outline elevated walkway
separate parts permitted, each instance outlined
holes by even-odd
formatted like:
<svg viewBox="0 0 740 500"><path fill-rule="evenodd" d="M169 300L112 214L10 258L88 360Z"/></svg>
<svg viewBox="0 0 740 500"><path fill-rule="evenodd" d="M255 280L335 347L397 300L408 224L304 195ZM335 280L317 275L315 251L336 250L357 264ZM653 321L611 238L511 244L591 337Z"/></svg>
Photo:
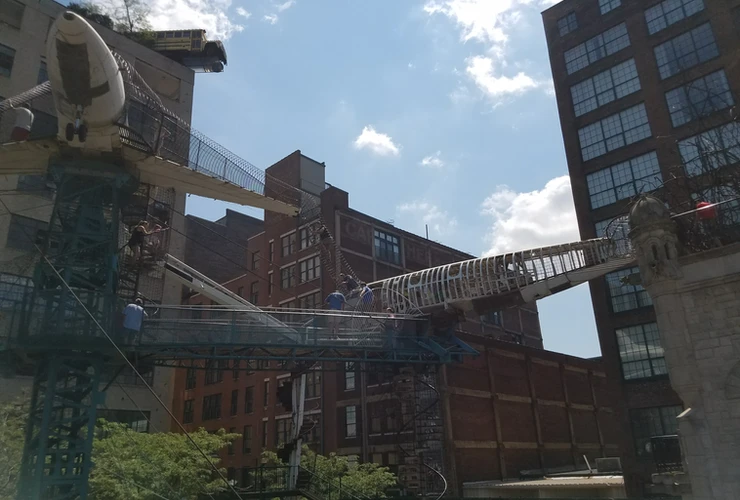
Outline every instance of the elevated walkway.
<svg viewBox="0 0 740 500"><path fill-rule="evenodd" d="M426 312L452 307L464 310L473 309L481 313L513 305L530 302L578 285L633 263L635 259L629 239L623 233L616 238L603 238L551 246L464 261L431 268L371 283L369 287L379 291L382 301L396 311L402 313L415 310Z"/></svg>

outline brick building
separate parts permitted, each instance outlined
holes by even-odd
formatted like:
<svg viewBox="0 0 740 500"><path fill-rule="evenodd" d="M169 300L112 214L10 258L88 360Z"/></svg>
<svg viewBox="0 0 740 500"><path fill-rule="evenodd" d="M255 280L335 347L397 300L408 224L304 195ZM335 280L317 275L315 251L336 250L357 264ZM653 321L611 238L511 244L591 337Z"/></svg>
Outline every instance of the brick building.
<svg viewBox="0 0 740 500"><path fill-rule="evenodd" d="M227 208L225 216L215 221L211 221L191 215L185 216L185 232L188 238L185 248L185 263L218 282L224 282L242 275L249 262L247 255L243 250L251 236L261 232L264 224L262 220L241 213Z"/></svg>
<svg viewBox="0 0 740 500"><path fill-rule="evenodd" d="M716 147L719 142L724 149L737 147L737 126L733 118L734 100L740 91L740 70L737 66L739 1L712 2L703 0L654 1L622 0L565 0L542 12L573 194L582 239L603 236L613 218L626 214L630 201L638 192L653 191L676 213L693 208L697 198L720 202L721 190L696 187L704 167L712 168L732 162ZM618 384L621 431L628 437L622 451L627 493L640 495L653 470L650 436L676 432L676 417L683 404L670 385L651 299L642 287L622 283L624 277L638 273L637 267L617 271L589 283L606 371L609 379Z"/></svg>
<svg viewBox="0 0 740 500"><path fill-rule="evenodd" d="M445 455L452 458L444 465L456 488L468 480L519 477L519 470L570 467L580 464L583 454L596 456L613 455L609 404L600 399L595 403L592 391L601 392L604 374L598 361L583 360L543 351L536 303L469 318L463 326L466 341L476 346L483 355L468 365L446 367L440 375L442 393L441 410L445 427ZM306 416L317 423L308 440L321 453L337 452L397 468L399 461L398 435L400 428L394 374L388 369L362 370L359 365L329 366L308 376ZM244 437L222 457L231 477L246 486L239 469L257 465L262 448L273 449L284 441L290 425L289 414L276 402L276 386L290 374L278 371L234 372L224 365L221 369L181 371L176 378L173 408L189 428L225 429L240 433ZM322 217L343 257L361 280L373 280L473 257L409 233L350 208L348 192L324 184L324 166L296 151L266 170L268 174L320 195ZM223 285L260 306L280 306L288 308L322 308L325 297L335 289L335 282L321 268L322 261L306 227L296 219L265 212L265 231L249 238L249 272ZM197 295L189 299L192 304L210 304L210 300ZM273 360L268 368L279 368Z"/></svg>

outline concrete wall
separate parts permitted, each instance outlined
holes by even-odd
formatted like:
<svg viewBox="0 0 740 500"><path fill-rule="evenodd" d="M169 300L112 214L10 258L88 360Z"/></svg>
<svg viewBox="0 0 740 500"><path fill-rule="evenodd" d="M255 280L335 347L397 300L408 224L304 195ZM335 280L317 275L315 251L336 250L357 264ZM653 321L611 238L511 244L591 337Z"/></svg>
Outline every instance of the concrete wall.
<svg viewBox="0 0 740 500"><path fill-rule="evenodd" d="M54 18L65 9L61 4L47 0L36 1L20 0L25 6L20 29L4 24L0 25L0 43L17 51L10 77L0 76L0 97L12 97L37 85L40 63L46 58L46 36ZM188 122L191 118L194 81L193 71L108 29L93 23L105 42L134 66L154 90L159 92L166 107ZM169 417L145 388L131 385L125 388L136 404L114 386L109 389L106 402L107 408L135 410L137 406L151 413L154 430L168 430ZM50 217L52 200L48 192L32 195L3 195L2 199L13 212L22 212L22 215L43 221ZM0 272L30 274L34 267L23 264L20 268L18 256L23 253L5 246L11 218L3 209L0 213ZM184 218L174 214L168 252L179 258L184 255ZM11 379L0 379L0 398L23 390L30 392L32 378L19 376ZM171 401L171 369L156 369L153 386L163 401ZM181 295L181 287L174 279L166 278L164 285L164 303L179 304ZM14 114L8 112L0 123L0 142L6 142ZM17 189L19 176L1 176L0 191ZM174 210L184 214L186 193L175 193ZM35 108L41 108L44 112L53 113L51 98L30 104Z"/></svg>

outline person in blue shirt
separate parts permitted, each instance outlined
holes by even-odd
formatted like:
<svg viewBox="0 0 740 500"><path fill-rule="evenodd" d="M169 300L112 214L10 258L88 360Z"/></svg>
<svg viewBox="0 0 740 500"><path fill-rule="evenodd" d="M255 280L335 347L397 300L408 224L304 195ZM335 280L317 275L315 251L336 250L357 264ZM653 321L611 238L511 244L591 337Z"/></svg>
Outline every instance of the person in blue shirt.
<svg viewBox="0 0 740 500"><path fill-rule="evenodd" d="M337 290L336 291L328 295L325 301L331 311L341 311L346 303L345 297L342 293ZM329 317L329 325L333 334L337 332L340 318L339 316L331 315Z"/></svg>
<svg viewBox="0 0 740 500"><path fill-rule="evenodd" d="M360 283L361 290L360 295L360 299L364 307L362 308L366 308L371 305L374 299L374 295L372 291L365 282Z"/></svg>
<svg viewBox="0 0 740 500"><path fill-rule="evenodd" d="M137 298L134 302L126 306L123 311L123 328L126 338L127 343L131 344L140 332L143 322L144 317L148 316L143 307L143 302L141 298Z"/></svg>

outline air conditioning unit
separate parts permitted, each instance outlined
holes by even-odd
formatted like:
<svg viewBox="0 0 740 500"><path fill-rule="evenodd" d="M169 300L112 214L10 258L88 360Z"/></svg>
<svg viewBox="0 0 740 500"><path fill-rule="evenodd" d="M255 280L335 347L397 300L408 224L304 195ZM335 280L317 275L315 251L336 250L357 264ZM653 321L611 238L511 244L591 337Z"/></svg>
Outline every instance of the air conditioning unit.
<svg viewBox="0 0 740 500"><path fill-rule="evenodd" d="M608 457L606 458L596 458L595 463L596 468L599 473L612 472L622 472L621 462L619 457Z"/></svg>

